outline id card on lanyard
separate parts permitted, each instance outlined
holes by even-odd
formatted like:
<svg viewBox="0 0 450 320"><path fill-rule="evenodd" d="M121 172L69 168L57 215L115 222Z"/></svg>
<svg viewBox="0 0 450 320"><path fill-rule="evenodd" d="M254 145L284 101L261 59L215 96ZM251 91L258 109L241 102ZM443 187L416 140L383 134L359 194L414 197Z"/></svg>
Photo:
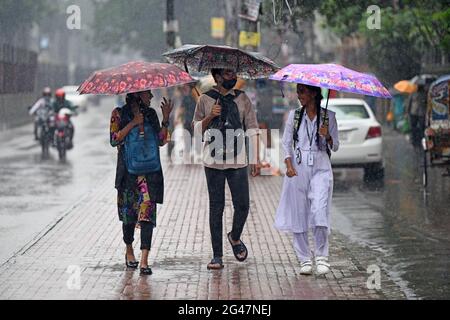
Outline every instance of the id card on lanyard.
<svg viewBox="0 0 450 320"><path fill-rule="evenodd" d="M307 165L309 166L313 166L314 164L314 157L312 151L312 144L314 139L314 135L313 134L315 125L313 125L312 131L310 135L309 129L308 122L305 117L306 128L309 142L309 152L307 158Z"/></svg>

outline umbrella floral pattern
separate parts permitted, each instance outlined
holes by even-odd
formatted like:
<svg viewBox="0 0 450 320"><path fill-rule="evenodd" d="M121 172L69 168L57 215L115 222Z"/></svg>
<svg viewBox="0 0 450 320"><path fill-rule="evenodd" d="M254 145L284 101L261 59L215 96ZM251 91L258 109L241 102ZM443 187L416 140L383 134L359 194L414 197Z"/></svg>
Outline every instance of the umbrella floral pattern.
<svg viewBox="0 0 450 320"><path fill-rule="evenodd" d="M195 72L208 73L213 68L223 68L232 69L236 72L238 76L244 79L251 79L266 78L280 69L274 62L260 54L255 52L248 52L235 48L227 46L199 45L185 45L177 49L167 52L163 54L169 62L189 72Z"/></svg>
<svg viewBox="0 0 450 320"><path fill-rule="evenodd" d="M78 89L79 94L122 94L175 86L195 82L195 80L187 73L173 65L165 63L154 63L139 61L135 61L119 66L94 72L87 80L83 82Z"/></svg>
<svg viewBox="0 0 450 320"><path fill-rule="evenodd" d="M380 82L375 76L355 71L336 64L290 64L269 77L273 80L299 83L341 91L372 96L383 98L392 98L388 90Z"/></svg>

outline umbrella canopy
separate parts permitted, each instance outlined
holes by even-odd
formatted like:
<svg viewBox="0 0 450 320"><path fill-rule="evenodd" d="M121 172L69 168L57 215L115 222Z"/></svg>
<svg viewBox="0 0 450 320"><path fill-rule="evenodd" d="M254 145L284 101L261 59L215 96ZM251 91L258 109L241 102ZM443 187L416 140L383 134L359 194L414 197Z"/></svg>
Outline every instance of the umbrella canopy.
<svg viewBox="0 0 450 320"><path fill-rule="evenodd" d="M233 69L239 77L246 79L268 78L267 77L280 69L274 62L258 53L248 52L235 48L227 46L203 45L185 45L181 47L163 54L169 62L187 71L193 71L205 73L209 73L212 68L220 68Z"/></svg>
<svg viewBox="0 0 450 320"><path fill-rule="evenodd" d="M375 76L355 71L336 64L290 64L272 75L269 79L274 80L298 83L347 92L384 98L393 98L388 90L380 82Z"/></svg>
<svg viewBox="0 0 450 320"><path fill-rule="evenodd" d="M196 82L190 75L177 67L173 65L165 63L153 63L141 61L135 61L115 67L94 72L88 79L81 84L77 91L81 94L109 94L116 95L135 92L144 91L152 89L164 88Z"/></svg>
<svg viewBox="0 0 450 320"><path fill-rule="evenodd" d="M407 80L402 80L394 84L394 88L400 92L403 93L411 94L417 91L418 87L417 85Z"/></svg>

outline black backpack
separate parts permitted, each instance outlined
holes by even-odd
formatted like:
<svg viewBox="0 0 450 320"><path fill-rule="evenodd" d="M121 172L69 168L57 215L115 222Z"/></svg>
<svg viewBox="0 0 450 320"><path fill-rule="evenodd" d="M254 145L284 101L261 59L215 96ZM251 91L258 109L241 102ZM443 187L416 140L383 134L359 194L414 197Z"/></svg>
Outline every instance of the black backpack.
<svg viewBox="0 0 450 320"><path fill-rule="evenodd" d="M217 153L222 154L224 161L229 157L235 157L240 153L245 142L245 131L240 119L239 110L235 100L244 91L234 90L235 95L229 94L225 96L221 95L217 90L210 90L204 93L216 101L218 100L218 104L221 105L222 109L221 115L213 119L209 124L207 129L216 129L221 131L223 139L222 149L213 148L211 151L211 155L214 159ZM241 133L233 135L233 137L227 137L226 132L227 129L237 130L242 129ZM232 144L233 146L232 150L227 150L227 139L232 139L234 140ZM210 136L207 140L208 144L211 144L214 140ZM231 145L230 141L228 145Z"/></svg>

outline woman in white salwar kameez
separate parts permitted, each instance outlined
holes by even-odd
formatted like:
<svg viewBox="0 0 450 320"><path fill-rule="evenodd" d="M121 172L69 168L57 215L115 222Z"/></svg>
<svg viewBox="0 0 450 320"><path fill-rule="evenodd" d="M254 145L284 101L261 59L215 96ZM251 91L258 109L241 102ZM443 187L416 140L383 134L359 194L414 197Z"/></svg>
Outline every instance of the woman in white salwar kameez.
<svg viewBox="0 0 450 320"><path fill-rule="evenodd" d="M275 219L275 226L278 230L292 232L295 252L300 262L300 274L312 274L313 268L311 254L315 256L316 274L324 274L330 271L330 266L328 262L329 251L328 237L330 233L330 213L333 188L333 176L330 159L331 151L337 152L339 145L337 125L334 112L328 111L320 107L322 96L320 88L306 85L297 84L297 92L302 108L291 111L286 122L282 142L287 170L283 185L281 196ZM312 231L316 249L311 253L308 240L308 230Z"/></svg>

